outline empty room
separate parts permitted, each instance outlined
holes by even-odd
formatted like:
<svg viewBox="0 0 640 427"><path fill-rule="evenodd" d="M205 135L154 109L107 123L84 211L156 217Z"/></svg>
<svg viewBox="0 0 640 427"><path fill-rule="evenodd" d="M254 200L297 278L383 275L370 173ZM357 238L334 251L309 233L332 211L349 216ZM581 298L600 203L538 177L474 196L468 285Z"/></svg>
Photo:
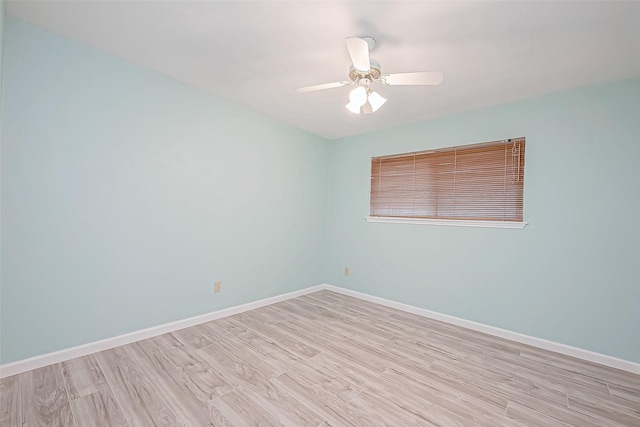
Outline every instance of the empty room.
<svg viewBox="0 0 640 427"><path fill-rule="evenodd" d="M62 1L0 0L1 89L0 426L314 426L640 426L640 149L640 2L580 1Z"/></svg>

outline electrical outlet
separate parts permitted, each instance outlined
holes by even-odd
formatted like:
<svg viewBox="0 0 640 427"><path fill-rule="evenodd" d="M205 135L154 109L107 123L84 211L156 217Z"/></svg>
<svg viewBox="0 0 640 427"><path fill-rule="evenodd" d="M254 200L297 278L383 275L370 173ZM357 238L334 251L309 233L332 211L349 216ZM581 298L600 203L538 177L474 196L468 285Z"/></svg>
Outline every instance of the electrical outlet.
<svg viewBox="0 0 640 427"><path fill-rule="evenodd" d="M351 275L350 274L349 268L347 267L345 267L344 271L344 275L347 276Z"/></svg>
<svg viewBox="0 0 640 427"><path fill-rule="evenodd" d="M222 292L221 291L221 281L216 281L214 284L214 293Z"/></svg>

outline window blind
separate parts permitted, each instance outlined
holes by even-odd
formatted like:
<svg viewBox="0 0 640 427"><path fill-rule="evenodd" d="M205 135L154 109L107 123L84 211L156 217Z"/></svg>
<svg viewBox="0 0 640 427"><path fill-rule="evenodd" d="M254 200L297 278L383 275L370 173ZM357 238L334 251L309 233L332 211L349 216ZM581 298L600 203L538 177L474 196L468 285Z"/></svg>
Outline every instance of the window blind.
<svg viewBox="0 0 640 427"><path fill-rule="evenodd" d="M525 137L421 152L371 158L371 173L370 216L491 221L523 221L523 211Z"/></svg>

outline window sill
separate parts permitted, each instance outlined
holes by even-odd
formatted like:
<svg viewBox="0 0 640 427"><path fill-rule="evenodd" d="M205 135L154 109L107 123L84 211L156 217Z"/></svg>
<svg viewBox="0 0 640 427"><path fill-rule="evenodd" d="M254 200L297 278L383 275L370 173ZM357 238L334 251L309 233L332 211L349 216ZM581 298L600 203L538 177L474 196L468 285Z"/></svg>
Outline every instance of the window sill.
<svg viewBox="0 0 640 427"><path fill-rule="evenodd" d="M429 225L450 226L471 227L494 228L522 229L529 223L525 222L499 221L487 221L465 220L450 220L434 219L420 218L398 217L373 217L369 216L365 218L368 222L402 224Z"/></svg>

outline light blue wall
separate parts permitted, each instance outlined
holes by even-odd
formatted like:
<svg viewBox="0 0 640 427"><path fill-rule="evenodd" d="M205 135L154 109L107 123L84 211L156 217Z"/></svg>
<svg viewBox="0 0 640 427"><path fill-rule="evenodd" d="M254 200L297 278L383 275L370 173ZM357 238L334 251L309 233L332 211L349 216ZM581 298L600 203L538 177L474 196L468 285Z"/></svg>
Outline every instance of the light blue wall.
<svg viewBox="0 0 640 427"><path fill-rule="evenodd" d="M2 71L2 51L4 35L4 27L5 13L4 9L5 7L4 0L0 0L0 81L1 84ZM0 83L0 99L1 101L1 86L2 86Z"/></svg>
<svg viewBox="0 0 640 427"><path fill-rule="evenodd" d="M4 35L5 7L4 0L0 0L0 164L1 166L2 148L2 106L2 91L3 57L3 53L2 49L3 45ZM0 355L2 351L1 308L2 306L2 263L0 258ZM0 209L0 245L1 247L2 226L1 228L2 218L1 220L2 213L2 209ZM0 206L2 206L2 194L0 191ZM0 174L0 188L1 186L1 172ZM0 361L2 360L0 356Z"/></svg>
<svg viewBox="0 0 640 427"><path fill-rule="evenodd" d="M5 24L4 112L2 134L2 364L303 288L321 283L323 243L326 213L326 176L328 152L326 141L150 72L7 17ZM213 295L213 281L222 280L222 293Z"/></svg>
<svg viewBox="0 0 640 427"><path fill-rule="evenodd" d="M459 317L633 361L640 363L640 196L638 172L640 161L640 79L635 79L482 110L331 142L330 158L326 281L332 284ZM525 220L531 223L523 230L468 228L368 223L363 219L367 216L371 156L473 143L520 136L527 137L525 175ZM343 276L344 267L350 267L350 277Z"/></svg>

